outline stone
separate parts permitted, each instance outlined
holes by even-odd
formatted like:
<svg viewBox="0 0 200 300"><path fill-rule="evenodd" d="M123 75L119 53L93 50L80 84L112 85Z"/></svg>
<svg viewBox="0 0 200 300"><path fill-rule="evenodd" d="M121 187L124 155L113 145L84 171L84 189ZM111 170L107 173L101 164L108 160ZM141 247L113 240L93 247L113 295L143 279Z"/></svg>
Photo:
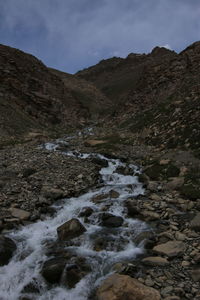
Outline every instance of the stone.
<svg viewBox="0 0 200 300"><path fill-rule="evenodd" d="M46 261L43 266L42 269L41 273L42 275L46 280L48 282L52 284L57 283L59 283L64 269L67 261L66 260L65 258L60 257L58 258L53 258Z"/></svg>
<svg viewBox="0 0 200 300"><path fill-rule="evenodd" d="M184 177L174 177L173 179L169 181L166 185L167 189L172 190L177 190L183 186L184 182Z"/></svg>
<svg viewBox="0 0 200 300"><path fill-rule="evenodd" d="M129 217L134 217L138 215L138 211L136 202L132 200L130 200L130 199L125 202L126 209L127 207L127 212Z"/></svg>
<svg viewBox="0 0 200 300"><path fill-rule="evenodd" d="M199 232L200 230L200 213L197 213L197 214L192 220L190 225L191 229L192 229Z"/></svg>
<svg viewBox="0 0 200 300"><path fill-rule="evenodd" d="M83 207L80 213L79 212L79 217L88 217L95 211L90 207Z"/></svg>
<svg viewBox="0 0 200 300"><path fill-rule="evenodd" d="M160 244L154 247L153 250L156 253L168 256L169 257L175 257L180 256L184 253L185 249L185 244L183 242L179 241L169 241L169 242L162 244Z"/></svg>
<svg viewBox="0 0 200 300"><path fill-rule="evenodd" d="M155 246L157 239L156 235L151 231L144 231L142 232L133 240L136 245L140 245L138 244L142 243L144 248L147 249L151 249Z"/></svg>
<svg viewBox="0 0 200 300"><path fill-rule="evenodd" d="M104 140L86 140L84 144L86 146L94 146L102 144L104 144L108 141Z"/></svg>
<svg viewBox="0 0 200 300"><path fill-rule="evenodd" d="M103 281L101 285L98 289L96 293L96 296L97 300L151 300L149 299L156 300L160 300L160 293L151 287L148 287L143 284L136 279L130 277L126 275L113 274Z"/></svg>
<svg viewBox="0 0 200 300"><path fill-rule="evenodd" d="M147 222L148 221L152 221L160 219L160 215L158 213L147 210L142 211L141 213Z"/></svg>
<svg viewBox="0 0 200 300"><path fill-rule="evenodd" d="M42 193L45 198L52 200L56 200L60 199L64 197L64 192L62 190L53 188L45 187L42 189Z"/></svg>
<svg viewBox="0 0 200 300"><path fill-rule="evenodd" d="M87 275L88 271L89 270L82 270L80 266L76 264L70 264L65 268L65 272L64 281L68 288L74 288L77 283L86 275Z"/></svg>
<svg viewBox="0 0 200 300"><path fill-rule="evenodd" d="M101 217L102 222L101 223L102 226L111 227L120 227L123 223L123 218L119 216L116 216L112 214L108 213L103 213Z"/></svg>
<svg viewBox="0 0 200 300"><path fill-rule="evenodd" d="M0 266L7 265L12 257L14 253L17 248L15 242L11 239L2 235L0 235Z"/></svg>
<svg viewBox="0 0 200 300"><path fill-rule="evenodd" d="M191 271L191 276L192 278L195 282L199 282L200 280L200 268L196 269L195 269Z"/></svg>
<svg viewBox="0 0 200 300"><path fill-rule="evenodd" d="M28 220L31 214L29 214L31 213L24 210L16 208L11 208L10 210L13 217L19 218L21 220Z"/></svg>
<svg viewBox="0 0 200 300"><path fill-rule="evenodd" d="M163 266L169 264L169 261L165 258L157 256L158 257L147 257L142 260L142 261L145 265L156 266Z"/></svg>
<svg viewBox="0 0 200 300"><path fill-rule="evenodd" d="M110 198L118 198L120 194L114 190L112 190L109 192Z"/></svg>
<svg viewBox="0 0 200 300"><path fill-rule="evenodd" d="M86 230L84 226L82 225L78 219L73 218L73 219L70 220L66 222L57 228L57 230L58 238L61 240L69 240L79 236L83 234Z"/></svg>

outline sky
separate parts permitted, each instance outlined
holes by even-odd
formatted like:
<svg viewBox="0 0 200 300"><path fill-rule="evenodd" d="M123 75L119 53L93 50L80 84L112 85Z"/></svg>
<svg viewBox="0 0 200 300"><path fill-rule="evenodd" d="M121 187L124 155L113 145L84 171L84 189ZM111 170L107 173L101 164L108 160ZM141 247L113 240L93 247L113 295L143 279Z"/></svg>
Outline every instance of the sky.
<svg viewBox="0 0 200 300"><path fill-rule="evenodd" d="M200 40L200 0L0 0L0 43L11 46L32 54L41 60L48 66L67 72L72 73L97 63L101 60L115 56L121 57L125 57L130 53L149 53L156 46L164 46L179 52L195 41Z"/></svg>

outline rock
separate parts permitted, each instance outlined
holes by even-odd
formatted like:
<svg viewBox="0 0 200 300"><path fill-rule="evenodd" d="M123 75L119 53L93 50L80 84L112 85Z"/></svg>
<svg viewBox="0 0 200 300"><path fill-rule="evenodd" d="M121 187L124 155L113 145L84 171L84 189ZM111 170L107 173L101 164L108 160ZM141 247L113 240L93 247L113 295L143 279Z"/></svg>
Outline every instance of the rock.
<svg viewBox="0 0 200 300"><path fill-rule="evenodd" d="M60 199L64 197L64 194L62 190L53 188L44 187L42 190L42 193L45 198L52 200L56 200Z"/></svg>
<svg viewBox="0 0 200 300"><path fill-rule="evenodd" d="M102 226L111 227L120 227L123 223L123 218L119 216L116 216L112 214L108 213L104 213L101 218L102 222Z"/></svg>
<svg viewBox="0 0 200 300"><path fill-rule="evenodd" d="M91 161L95 164L99 165L104 168L108 167L108 161L104 159L102 159L95 157L97 158L92 158Z"/></svg>
<svg viewBox="0 0 200 300"><path fill-rule="evenodd" d="M44 278L45 278L47 282L54 284L55 283L59 283L64 269L67 261L66 260L65 258L60 257L58 258L53 258L46 261L43 266L42 269L41 273Z"/></svg>
<svg viewBox="0 0 200 300"><path fill-rule="evenodd" d="M109 192L110 198L118 198L120 194L114 190L112 190Z"/></svg>
<svg viewBox="0 0 200 300"><path fill-rule="evenodd" d="M147 257L142 260L142 261L145 265L156 266L161 266L169 264L169 261L165 258L157 256L158 257Z"/></svg>
<svg viewBox="0 0 200 300"><path fill-rule="evenodd" d="M137 216L138 214L137 204L136 201L130 200L130 199L125 202L126 209L127 207L128 216L133 217Z"/></svg>
<svg viewBox="0 0 200 300"><path fill-rule="evenodd" d="M7 265L12 257L14 252L16 249L17 248L15 242L11 239L7 237L0 235L0 266Z"/></svg>
<svg viewBox="0 0 200 300"><path fill-rule="evenodd" d="M169 164L170 160L168 159L164 159L160 160L159 164L161 165L165 165Z"/></svg>
<svg viewBox="0 0 200 300"><path fill-rule="evenodd" d="M85 232L86 230L84 226L82 225L78 219L73 218L73 219L70 220L66 222L57 228L57 230L58 238L61 240L69 240L79 236Z"/></svg>
<svg viewBox="0 0 200 300"><path fill-rule="evenodd" d="M77 283L86 275L87 275L88 271L89 270L83 271L80 266L76 264L70 264L66 267L65 272L65 274L64 281L68 288L74 288Z"/></svg>
<svg viewBox="0 0 200 300"><path fill-rule="evenodd" d="M184 253L185 249L185 244L183 242L179 241L169 241L169 242L155 246L153 249L154 252L156 253L165 255L169 257L175 257L180 256Z"/></svg>
<svg viewBox="0 0 200 300"><path fill-rule="evenodd" d="M151 231L145 231L143 232L142 232L133 240L136 245L140 245L138 244L142 243L144 248L148 249L152 249L155 245L157 241L157 238L155 234Z"/></svg>
<svg viewBox="0 0 200 300"><path fill-rule="evenodd" d="M149 196L149 197L151 200L160 202L161 201L161 197L158 195L154 193Z"/></svg>
<svg viewBox="0 0 200 300"><path fill-rule="evenodd" d="M152 221L160 219L160 215L158 213L147 210L143 210L141 213L143 217L144 217L146 221Z"/></svg>
<svg viewBox="0 0 200 300"><path fill-rule="evenodd" d="M110 276L105 280L103 282L96 292L97 300L151 300L149 299L156 300L160 300L160 296L159 292L152 288L144 285L137 280L126 275L124 275L114 274Z"/></svg>
<svg viewBox="0 0 200 300"><path fill-rule="evenodd" d="M196 268L198 269L195 269L191 271L191 275L192 279L196 282L199 282L200 280L200 268Z"/></svg>
<svg viewBox="0 0 200 300"><path fill-rule="evenodd" d="M28 212L24 210L16 208L11 208L10 210L13 217L19 218L21 220L25 220L29 219L30 215L31 215L30 212Z"/></svg>
<svg viewBox="0 0 200 300"><path fill-rule="evenodd" d="M191 229L192 229L199 232L200 230L200 213L197 213L197 214L192 220L190 225Z"/></svg>
<svg viewBox="0 0 200 300"><path fill-rule="evenodd" d="M183 186L184 182L184 177L174 177L173 179L166 184L167 189L172 190L177 190Z"/></svg>
<svg viewBox="0 0 200 300"><path fill-rule="evenodd" d="M102 144L104 144L108 141L102 140L86 140L84 144L86 146L94 146Z"/></svg>
<svg viewBox="0 0 200 300"><path fill-rule="evenodd" d="M79 217L88 217L95 211L90 207L83 207L80 213L79 212Z"/></svg>

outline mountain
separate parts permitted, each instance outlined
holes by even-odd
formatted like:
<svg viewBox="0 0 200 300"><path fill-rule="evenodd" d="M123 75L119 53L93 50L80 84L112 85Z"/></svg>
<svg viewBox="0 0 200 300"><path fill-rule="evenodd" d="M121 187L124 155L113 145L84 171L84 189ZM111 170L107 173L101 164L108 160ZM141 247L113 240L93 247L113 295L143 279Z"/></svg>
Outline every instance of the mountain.
<svg viewBox="0 0 200 300"><path fill-rule="evenodd" d="M93 85L81 79L73 78L72 75L47 68L43 63L33 56L16 49L4 45L0 45L0 78L1 82L0 89L0 130L1 142L9 138L25 135L35 131L48 130L49 132L51 128L72 128L81 126L89 121L94 120L106 109L109 107L109 100Z"/></svg>
<svg viewBox="0 0 200 300"><path fill-rule="evenodd" d="M134 134L136 139L147 144L154 145L162 145L162 147L174 147L178 146L200 150L200 129L199 125L200 113L200 42L196 42L178 54L173 51L160 47L154 48L150 54L129 54L126 59L118 58L113 58L101 61L98 65L80 71L76 74L77 78L85 79L94 84L107 97L112 101L112 124L119 124L119 130L125 129Z"/></svg>

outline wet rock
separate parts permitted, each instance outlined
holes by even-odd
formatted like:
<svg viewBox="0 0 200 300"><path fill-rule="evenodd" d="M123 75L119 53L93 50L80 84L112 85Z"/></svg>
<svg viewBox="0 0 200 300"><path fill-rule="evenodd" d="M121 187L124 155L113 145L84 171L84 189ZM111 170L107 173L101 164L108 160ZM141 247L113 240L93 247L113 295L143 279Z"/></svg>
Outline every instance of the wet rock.
<svg viewBox="0 0 200 300"><path fill-rule="evenodd" d="M142 232L133 240L136 245L140 245L138 244L142 243L144 248L147 249L152 249L155 245L157 241L157 236L151 231L146 231Z"/></svg>
<svg viewBox="0 0 200 300"><path fill-rule="evenodd" d="M109 193L110 198L118 198L120 194L114 190L111 190Z"/></svg>
<svg viewBox="0 0 200 300"><path fill-rule="evenodd" d="M149 299L156 300L160 300L160 296L159 292L152 288L144 285L137 280L126 275L124 275L114 274L110 276L105 280L103 282L96 292L97 300L151 300Z"/></svg>
<svg viewBox="0 0 200 300"><path fill-rule="evenodd" d="M137 216L139 212L138 213L137 205L136 201L132 200L131 201L130 199L126 201L125 204L125 205L127 209L128 216L133 217Z"/></svg>
<svg viewBox="0 0 200 300"><path fill-rule="evenodd" d="M0 235L0 266L7 265L12 257L14 252L16 249L17 248L15 242L11 239L7 237Z"/></svg>
<svg viewBox="0 0 200 300"><path fill-rule="evenodd" d="M24 210L16 208L11 208L11 212L12 216L20 219L21 220L28 220L31 214L29 214L31 213Z"/></svg>
<svg viewBox="0 0 200 300"><path fill-rule="evenodd" d="M180 256L184 253L185 249L186 248L184 243L180 241L169 241L169 242L155 246L153 249L153 251L159 254L161 254L165 255L169 257L175 257Z"/></svg>
<svg viewBox="0 0 200 300"><path fill-rule="evenodd" d="M79 217L88 217L95 211L90 207L83 207L80 213L79 212Z"/></svg>
<svg viewBox="0 0 200 300"><path fill-rule="evenodd" d="M104 159L102 159L95 157L97 158L92 158L91 160L93 163L98 165L104 168L108 167L108 161Z"/></svg>
<svg viewBox="0 0 200 300"><path fill-rule="evenodd" d="M177 190L183 186L184 182L184 178L182 177L176 177L174 178L166 184L167 189L172 190Z"/></svg>
<svg viewBox="0 0 200 300"><path fill-rule="evenodd" d="M102 223L101 221L102 226L111 227L120 227L123 223L123 218L119 216L116 216L112 214L108 213L104 213L104 215L103 213L101 217Z"/></svg>
<svg viewBox="0 0 200 300"><path fill-rule="evenodd" d="M145 265L154 266L163 266L169 264L168 260L165 258L157 256L158 257L147 257L142 260L142 261Z"/></svg>
<svg viewBox="0 0 200 300"><path fill-rule="evenodd" d="M57 283L59 283L64 269L67 261L65 258L60 257L58 258L53 258L46 261L43 266L41 272L42 276L46 279L46 281L52 284Z"/></svg>
<svg viewBox="0 0 200 300"><path fill-rule="evenodd" d="M33 280L33 281L27 284L23 289L21 293L38 293L40 292L39 287L38 281L37 283L36 280Z"/></svg>
<svg viewBox="0 0 200 300"><path fill-rule="evenodd" d="M75 264L70 264L66 266L65 272L64 281L68 288L74 288L77 283L85 276L87 275L90 270L90 268L89 267L85 265L86 266Z"/></svg>
<svg viewBox="0 0 200 300"><path fill-rule="evenodd" d="M192 220L190 225L191 229L192 229L199 232L200 230L200 213L198 213Z"/></svg>
<svg viewBox="0 0 200 300"><path fill-rule="evenodd" d="M86 230L84 226L82 225L78 219L73 218L73 219L70 220L66 222L57 228L57 230L58 238L61 240L69 240L79 236L83 234Z"/></svg>

